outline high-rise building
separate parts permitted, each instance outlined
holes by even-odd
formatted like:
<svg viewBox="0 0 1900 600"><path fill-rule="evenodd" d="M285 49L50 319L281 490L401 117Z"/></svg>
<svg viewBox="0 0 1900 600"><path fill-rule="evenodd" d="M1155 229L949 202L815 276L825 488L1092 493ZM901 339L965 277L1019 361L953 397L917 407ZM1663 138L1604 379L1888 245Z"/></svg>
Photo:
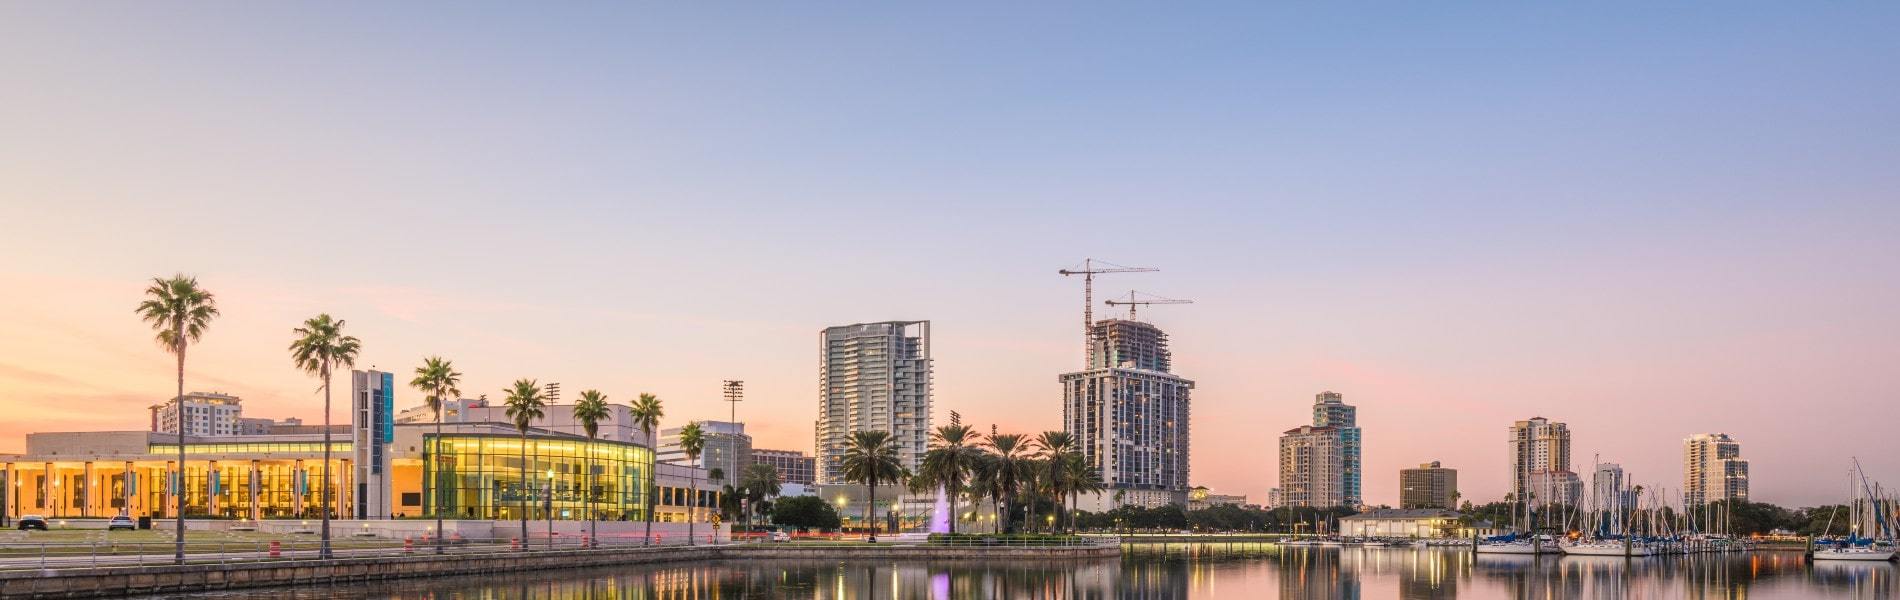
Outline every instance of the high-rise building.
<svg viewBox="0 0 1900 600"><path fill-rule="evenodd" d="M1598 511L1629 510L1635 507L1635 495L1628 484L1624 469L1617 463L1599 463L1591 479L1590 487L1591 493L1588 504Z"/></svg>
<svg viewBox="0 0 1900 600"><path fill-rule="evenodd" d="M1401 474L1401 509L1435 508L1456 510L1457 488L1457 473L1455 469L1443 468L1439 461L1422 464L1416 469L1402 469Z"/></svg>
<svg viewBox="0 0 1900 600"><path fill-rule="evenodd" d="M1549 506L1553 505L1576 506L1581 505L1583 485L1579 475L1569 470L1539 470L1531 473L1528 482L1530 493L1529 500L1537 506Z"/></svg>
<svg viewBox="0 0 1900 600"><path fill-rule="evenodd" d="M931 419L932 379L929 321L894 321L830 327L821 332L820 363L821 402L814 434L819 483L846 483L841 466L851 436L858 431L884 431L890 433L902 466L915 472L926 450Z"/></svg>
<svg viewBox="0 0 1900 600"><path fill-rule="evenodd" d="M152 431L178 434L178 415L177 405L182 401L184 407L185 435L206 437L239 435L243 433L241 399L235 396L218 393L190 392L181 397L172 399L149 408L152 413Z"/></svg>
<svg viewBox="0 0 1900 600"><path fill-rule="evenodd" d="M1346 505L1343 472L1343 452L1340 433L1331 427L1302 426L1285 432L1280 439L1279 464L1281 497L1285 506L1302 507L1333 507Z"/></svg>
<svg viewBox="0 0 1900 600"><path fill-rule="evenodd" d="M1747 500L1749 491L1748 460L1741 458L1740 444L1726 433L1706 433L1692 435L1684 440L1684 503L1689 507L1713 502L1733 500Z"/></svg>
<svg viewBox="0 0 1900 600"><path fill-rule="evenodd" d="M1564 423L1550 421L1542 417L1535 417L1528 420L1515 422L1510 431L1509 443L1511 462L1511 494L1520 501L1530 497L1526 494L1533 490L1531 479L1534 473L1545 471L1570 472L1570 433Z"/></svg>
<svg viewBox="0 0 1900 600"><path fill-rule="evenodd" d="M374 370L353 370L352 374L351 429L356 488L355 497L362 500L355 504L357 519L387 518L392 516L391 491L388 486L392 454L389 447L393 440L396 413L394 409L394 392L396 385L393 374Z"/></svg>
<svg viewBox="0 0 1900 600"><path fill-rule="evenodd" d="M771 465L778 471L781 482L789 484L813 485L815 481L815 459L802 451L762 449L753 449L752 454L753 463Z"/></svg>
<svg viewBox="0 0 1900 600"><path fill-rule="evenodd" d="M656 451L657 462L696 466L706 469L710 478L712 469L719 469L723 484L733 484L742 476L744 467L753 463L752 439L745 431L743 423L712 421L696 421L702 431L704 443L697 461L689 459L680 443L680 434L684 427L663 428L660 433L660 444Z"/></svg>
<svg viewBox="0 0 1900 600"><path fill-rule="evenodd" d="M1330 427L1341 437L1338 444L1341 454L1341 487L1345 506L1358 507L1362 502L1362 436L1360 428L1356 424L1356 408L1343 402L1343 395L1327 390L1317 395L1313 411L1313 423L1315 427Z"/></svg>
<svg viewBox="0 0 1900 600"><path fill-rule="evenodd" d="M1166 334L1154 325L1133 320L1109 319L1092 324L1093 363L1085 370L1059 375L1064 391L1064 429L1076 438L1081 456L1098 471L1101 481L1126 504L1155 507L1172 503L1186 505L1189 486L1190 395L1195 383L1171 372L1171 355Z"/></svg>

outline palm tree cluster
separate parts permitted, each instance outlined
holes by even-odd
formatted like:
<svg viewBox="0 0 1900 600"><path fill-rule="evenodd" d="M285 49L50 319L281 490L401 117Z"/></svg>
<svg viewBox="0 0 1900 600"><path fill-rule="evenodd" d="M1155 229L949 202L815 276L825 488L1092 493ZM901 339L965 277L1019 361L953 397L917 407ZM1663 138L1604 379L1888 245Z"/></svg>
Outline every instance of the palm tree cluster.
<svg viewBox="0 0 1900 600"><path fill-rule="evenodd" d="M966 425L939 426L931 435L931 444L909 485L914 492L924 493L941 488L949 499L950 530L953 534L964 515L958 508L960 499L976 504L986 500L992 504L993 514L1002 516L992 521L995 532L1037 531L1039 517L1048 531L1055 531L1059 523L1072 531L1075 525L1073 508L1083 494L1099 493L1105 489L1096 470L1079 451L1074 436L1066 431L1046 431L1032 438L1021 434L996 434L985 437ZM1036 509L1041 499L1048 499L1056 509L1045 517Z"/></svg>

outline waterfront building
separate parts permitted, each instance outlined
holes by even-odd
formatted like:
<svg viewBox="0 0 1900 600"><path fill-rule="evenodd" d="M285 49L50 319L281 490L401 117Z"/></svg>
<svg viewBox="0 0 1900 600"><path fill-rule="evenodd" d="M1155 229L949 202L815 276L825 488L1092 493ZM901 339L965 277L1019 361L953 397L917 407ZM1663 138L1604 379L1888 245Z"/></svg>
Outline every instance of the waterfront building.
<svg viewBox="0 0 1900 600"><path fill-rule="evenodd" d="M450 519L505 520L521 517L580 520L592 513L605 520L644 520L646 490L656 485L653 453L647 445L607 439L591 441L576 434L530 426L525 439L511 422L460 420L445 425L439 438L432 422L394 424L387 403L393 401L393 376L375 371L352 372L351 422L331 426L330 513L340 518L381 519L429 516L435 506ZM57 518L96 518L120 515L166 518L173 516L173 493L183 493L186 516L252 520L316 518L323 510L323 427L287 420L264 435L186 436L184 469L178 469L176 434L143 431L57 432L28 434L22 454L0 454L0 481L9 485L0 498L0 521L31 513ZM697 519L710 520L719 490L701 469L674 464L658 475L656 521L684 521L687 506L698 503ZM572 413L569 405L548 406L549 416ZM182 471L181 487L166 484Z"/></svg>
<svg viewBox="0 0 1900 600"><path fill-rule="evenodd" d="M1189 492L1187 510L1201 510L1221 505L1242 506L1247 505L1247 496L1241 495L1213 494L1206 486L1195 486Z"/></svg>
<svg viewBox="0 0 1900 600"><path fill-rule="evenodd" d="M1337 445L1340 453L1340 485L1343 495L1343 506L1359 506L1363 503L1362 448L1362 433L1356 422L1356 408L1343 402L1343 396L1337 392L1326 391L1317 395L1313 410L1313 426L1331 428L1340 438Z"/></svg>
<svg viewBox="0 0 1900 600"><path fill-rule="evenodd" d="M185 435L203 437L237 435L241 433L242 406L240 398L222 393L191 392L150 407L152 419L152 431L175 434L179 432L179 416L178 405L182 402L184 407Z"/></svg>
<svg viewBox="0 0 1900 600"><path fill-rule="evenodd" d="M1684 439L1684 506L1696 506L1708 503L1735 500L1747 500L1749 492L1748 461L1742 458L1739 443L1726 433L1702 433Z"/></svg>
<svg viewBox="0 0 1900 600"><path fill-rule="evenodd" d="M1497 533L1488 524L1460 525L1461 512L1443 509L1376 509L1339 518L1339 534L1352 537L1405 538L1440 538L1447 537L1468 539L1476 535L1493 535Z"/></svg>
<svg viewBox="0 0 1900 600"><path fill-rule="evenodd" d="M603 440L643 445L654 447L661 430L653 431L653 439L648 439L635 423L629 404L611 400L607 405L609 417L597 423L597 437ZM443 423L513 423L506 413L506 407L500 403L492 403L484 398L469 399L465 398L443 403ZM574 418L571 404L549 406L544 412L544 416L529 423L533 428L585 437L585 426ZM434 424L434 414L425 404L400 411L396 420L399 424Z"/></svg>
<svg viewBox="0 0 1900 600"><path fill-rule="evenodd" d="M1535 417L1528 420L1515 422L1511 428L1508 441L1511 473L1511 493L1513 497L1522 500L1532 491L1531 478L1533 474L1542 471L1570 471L1570 434L1566 424L1552 421L1542 417Z"/></svg>
<svg viewBox="0 0 1900 600"><path fill-rule="evenodd" d="M782 484L814 485L815 481L815 459L803 452L791 450L753 449L752 454L753 463L771 465L777 470Z"/></svg>
<svg viewBox="0 0 1900 600"><path fill-rule="evenodd" d="M1340 448L1341 436L1331 427L1302 426L1283 433L1280 439L1279 468L1281 498L1285 506L1302 507L1330 507L1345 506L1345 496L1343 472L1343 453Z"/></svg>
<svg viewBox="0 0 1900 600"><path fill-rule="evenodd" d="M744 467L753 463L752 437L745 433L744 424L718 421L696 421L702 431L704 445L697 461L689 460L680 442L680 433L684 427L664 428L660 434L660 445L656 451L659 462L690 465L704 468L711 474L716 468L721 484L734 484L742 474Z"/></svg>
<svg viewBox="0 0 1900 600"><path fill-rule="evenodd" d="M1270 489L1269 488L1266 505L1267 508L1276 508L1285 505L1283 488L1275 487Z"/></svg>
<svg viewBox="0 0 1900 600"><path fill-rule="evenodd" d="M856 432L876 430L890 433L903 467L916 471L927 448L931 418L932 376L929 321L893 321L829 327L820 333L820 400L815 432L815 447L818 471L817 478L821 483L844 483L842 461L851 436Z"/></svg>
<svg viewBox="0 0 1900 600"><path fill-rule="evenodd" d="M1092 324L1092 362L1085 370L1059 375L1064 392L1063 414L1064 429L1075 437L1081 457L1095 468L1108 491L1103 496L1119 498L1114 504L1153 507L1188 503L1191 396L1194 382L1171 372L1171 354L1166 333L1154 325L1133 320L1111 319Z"/></svg>
<svg viewBox="0 0 1900 600"><path fill-rule="evenodd" d="M1434 461L1429 463L1421 464L1418 468L1401 470L1401 509L1440 509L1453 510L1457 509L1457 470L1442 467L1440 462Z"/></svg>

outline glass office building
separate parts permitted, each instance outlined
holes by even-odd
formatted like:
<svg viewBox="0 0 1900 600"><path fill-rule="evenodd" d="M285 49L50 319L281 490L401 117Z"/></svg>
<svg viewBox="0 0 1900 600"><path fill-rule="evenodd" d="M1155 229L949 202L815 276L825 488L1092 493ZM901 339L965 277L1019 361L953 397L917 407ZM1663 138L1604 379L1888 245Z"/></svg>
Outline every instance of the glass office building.
<svg viewBox="0 0 1900 600"><path fill-rule="evenodd" d="M652 476L653 453L644 446L619 442L558 437L530 437L524 442L520 436L494 433L450 433L438 439L432 434L425 435L423 464L439 466L422 474L421 513L432 514L425 507L439 506L445 518L517 520L525 512L528 519L588 519L590 514L601 520L644 520L645 494ZM397 503L408 510L408 497Z"/></svg>

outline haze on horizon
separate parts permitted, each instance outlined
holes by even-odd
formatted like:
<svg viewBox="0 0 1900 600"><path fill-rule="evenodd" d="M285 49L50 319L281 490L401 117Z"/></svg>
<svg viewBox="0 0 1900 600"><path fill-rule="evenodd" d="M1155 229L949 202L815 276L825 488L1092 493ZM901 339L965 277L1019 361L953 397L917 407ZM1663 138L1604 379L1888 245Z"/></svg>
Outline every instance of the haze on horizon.
<svg viewBox="0 0 1900 600"><path fill-rule="evenodd" d="M187 388L242 395L249 416L317 418L316 382L293 369L284 349L299 320L329 311L365 342L362 363L406 376L426 354L454 359L471 397L524 377L605 391L615 403L652 391L667 401L667 423L724 417L720 379L748 382L740 414L763 447L811 450L820 328L896 318L934 321L937 424L957 409L967 422L1025 433L1061 427L1057 374L1080 365L1080 282L1054 273L1091 256L1163 271L1102 278L1100 298L1134 289L1196 301L1142 312L1172 335L1176 371L1194 380L1194 482L1261 501L1277 477L1277 434L1307 421L1314 394L1334 389L1361 411L1368 502L1397 504L1397 470L1435 459L1458 470L1466 499L1498 499L1506 489L1506 427L1532 415L1569 422L1580 473L1597 453L1651 487L1681 487L1681 439L1698 431L1733 433L1751 462L1755 499L1800 506L1839 501L1850 456L1890 483L1900 478L1892 425L1900 420L1900 235L1899 6L1873 3L1667 7L1639 4L1268 8L1247 3L1194 9L1073 4L692 6L397 4L7 3L0 14L0 315L0 452L20 451L25 432L145 428L147 406L172 394L172 366L132 311L149 277L191 273L217 295L224 314L191 352Z"/></svg>

